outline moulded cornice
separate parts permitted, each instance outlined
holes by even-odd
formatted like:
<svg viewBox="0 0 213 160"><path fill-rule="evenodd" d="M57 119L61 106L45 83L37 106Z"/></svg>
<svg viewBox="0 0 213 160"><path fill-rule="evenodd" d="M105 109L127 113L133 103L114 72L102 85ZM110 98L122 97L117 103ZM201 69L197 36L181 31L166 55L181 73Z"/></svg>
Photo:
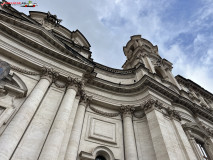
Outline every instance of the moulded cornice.
<svg viewBox="0 0 213 160"><path fill-rule="evenodd" d="M60 50L64 51L65 49L65 48L61 42L59 41L45 29L42 26L33 24L31 23L29 23L25 21L19 20L21 19L6 16L0 12L0 18L2 22L4 21L11 24L15 25L21 28L25 29L29 31L31 31L40 35L49 42L53 45L57 47Z"/></svg>
<svg viewBox="0 0 213 160"><path fill-rule="evenodd" d="M212 121L213 121L213 115L210 111L210 110L206 108L202 108L202 107L194 103L188 99L182 96L168 88L169 87L164 86L150 77L146 75L141 79L141 80L134 84L130 85L121 85L107 82L103 80L96 78L95 77L94 81L90 81L90 84L104 89L109 90L120 93L129 93L129 94L140 91L141 89L145 87L149 87L153 89L159 93L162 94L170 99L175 103L182 105L183 105L193 112L201 115L207 118Z"/></svg>
<svg viewBox="0 0 213 160"><path fill-rule="evenodd" d="M178 82L183 84L188 87L192 87L194 89L199 92L207 98L212 99L213 101L213 94L203 88L197 84L192 81L188 79L186 79L183 77L179 75L178 75L175 77Z"/></svg>
<svg viewBox="0 0 213 160"><path fill-rule="evenodd" d="M0 20L0 28L4 28L3 31L7 32L9 34L15 37L26 44L28 44L30 46L36 48L34 49L38 49L44 53L45 53L63 61L64 61L78 67L83 69L86 70L91 71L93 70L93 66L90 64L80 60L70 56L68 56L65 54L60 53L50 49L40 44L39 44L31 39L28 38L22 35L11 28L7 26L3 23ZM68 50L67 52L69 52Z"/></svg>

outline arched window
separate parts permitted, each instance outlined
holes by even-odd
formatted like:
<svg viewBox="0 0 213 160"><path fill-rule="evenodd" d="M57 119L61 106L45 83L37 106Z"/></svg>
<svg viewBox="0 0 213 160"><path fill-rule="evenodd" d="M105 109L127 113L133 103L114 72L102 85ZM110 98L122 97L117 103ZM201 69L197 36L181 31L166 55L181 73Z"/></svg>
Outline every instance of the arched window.
<svg viewBox="0 0 213 160"><path fill-rule="evenodd" d="M95 160L106 160L105 157L101 156L97 156Z"/></svg>

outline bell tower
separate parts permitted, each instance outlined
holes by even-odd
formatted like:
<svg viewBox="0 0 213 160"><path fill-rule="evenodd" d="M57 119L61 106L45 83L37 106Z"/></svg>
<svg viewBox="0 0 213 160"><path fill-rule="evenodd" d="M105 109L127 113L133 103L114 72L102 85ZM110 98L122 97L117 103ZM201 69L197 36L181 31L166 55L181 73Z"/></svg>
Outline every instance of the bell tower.
<svg viewBox="0 0 213 160"><path fill-rule="evenodd" d="M180 87L176 80L172 74L172 63L165 59L162 59L159 54L157 45L154 46L152 43L145 39L140 36L142 35L133 35L135 36L131 36L131 38L129 42L123 48L124 53L127 58L126 62L123 64L122 68L125 69L137 68L139 66L143 64L144 68L148 69L148 73L154 75L154 77L158 77L155 79L160 79L165 82L170 82L177 86L179 89Z"/></svg>

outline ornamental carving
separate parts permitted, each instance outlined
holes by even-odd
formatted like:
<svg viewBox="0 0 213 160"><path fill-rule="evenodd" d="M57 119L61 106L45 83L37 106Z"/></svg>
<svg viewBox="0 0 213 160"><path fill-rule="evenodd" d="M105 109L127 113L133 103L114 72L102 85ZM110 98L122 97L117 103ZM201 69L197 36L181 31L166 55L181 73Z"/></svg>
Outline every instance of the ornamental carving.
<svg viewBox="0 0 213 160"><path fill-rule="evenodd" d="M57 18L57 16L55 15L53 15L48 11L46 19L49 23L54 24L56 26L58 26L62 20Z"/></svg>
<svg viewBox="0 0 213 160"><path fill-rule="evenodd" d="M83 89L80 93L80 102L82 102L86 104L90 104L91 99L92 101L92 96L87 96L84 90Z"/></svg>
<svg viewBox="0 0 213 160"><path fill-rule="evenodd" d="M170 118L174 118L179 120L180 121L181 121L181 117L178 111L174 110L169 107L167 108L166 109L167 113Z"/></svg>
<svg viewBox="0 0 213 160"><path fill-rule="evenodd" d="M41 73L29 71L18 67L10 64L11 69L12 69L20 73L26 74L29 75L40 75Z"/></svg>
<svg viewBox="0 0 213 160"><path fill-rule="evenodd" d="M157 108L161 110L163 108L163 104L161 103L157 100L149 99L151 100L146 101L145 103L141 105L144 110L145 111L146 111L151 108L154 107L152 108Z"/></svg>
<svg viewBox="0 0 213 160"><path fill-rule="evenodd" d="M120 111L124 116L124 114L127 115L132 115L132 113L133 113L135 109L134 106L130 105L122 105L120 109Z"/></svg>
<svg viewBox="0 0 213 160"><path fill-rule="evenodd" d="M59 73L53 70L55 69L52 68L42 67L42 77L46 77L50 79L54 82L55 82L59 75Z"/></svg>
<svg viewBox="0 0 213 160"><path fill-rule="evenodd" d="M104 116L109 117L116 117L121 114L119 113L111 113L105 112L93 107L90 105L89 104L89 108L96 113L97 113Z"/></svg>
<svg viewBox="0 0 213 160"><path fill-rule="evenodd" d="M82 90L84 85L83 85L82 81L81 81L77 78L73 78L69 76L67 78L67 82L68 86L73 86L79 89L80 90Z"/></svg>
<svg viewBox="0 0 213 160"><path fill-rule="evenodd" d="M157 60L154 65L157 67L159 67L163 66L163 60L161 59L157 59Z"/></svg>

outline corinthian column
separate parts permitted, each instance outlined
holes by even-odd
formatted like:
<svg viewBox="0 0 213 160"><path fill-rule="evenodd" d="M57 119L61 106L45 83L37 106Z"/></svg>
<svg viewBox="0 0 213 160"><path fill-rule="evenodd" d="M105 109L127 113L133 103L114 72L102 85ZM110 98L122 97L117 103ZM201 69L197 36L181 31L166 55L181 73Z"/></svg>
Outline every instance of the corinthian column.
<svg viewBox="0 0 213 160"><path fill-rule="evenodd" d="M0 159L3 160L9 160L16 147L25 131L27 127L38 107L49 86L52 82L52 79L55 74L52 69L50 69L44 68L44 74L41 78L40 80L27 98L20 108L20 109L10 123L0 138Z"/></svg>
<svg viewBox="0 0 213 160"><path fill-rule="evenodd" d="M124 136L125 152L125 159L128 160L138 160L136 147L134 131L133 127L132 118L132 112L134 111L134 107L132 106L126 105L128 106L122 106L121 109L123 120L123 124L124 132L123 130Z"/></svg>
<svg viewBox="0 0 213 160"><path fill-rule="evenodd" d="M48 137L41 154L39 160L57 160L59 155L60 149L62 145L63 140L67 127L69 119L73 106L73 105L78 88L81 85L79 81L74 79L72 79L68 78L71 80L71 84L68 87L65 95L63 99L59 110L52 127Z"/></svg>
<svg viewBox="0 0 213 160"><path fill-rule="evenodd" d="M76 160L78 152L78 147L80 142L81 132L83 125L84 117L88 101L88 97L83 93L83 95L81 97L81 101L78 107L74 122L70 138L66 154L65 159L66 160Z"/></svg>

